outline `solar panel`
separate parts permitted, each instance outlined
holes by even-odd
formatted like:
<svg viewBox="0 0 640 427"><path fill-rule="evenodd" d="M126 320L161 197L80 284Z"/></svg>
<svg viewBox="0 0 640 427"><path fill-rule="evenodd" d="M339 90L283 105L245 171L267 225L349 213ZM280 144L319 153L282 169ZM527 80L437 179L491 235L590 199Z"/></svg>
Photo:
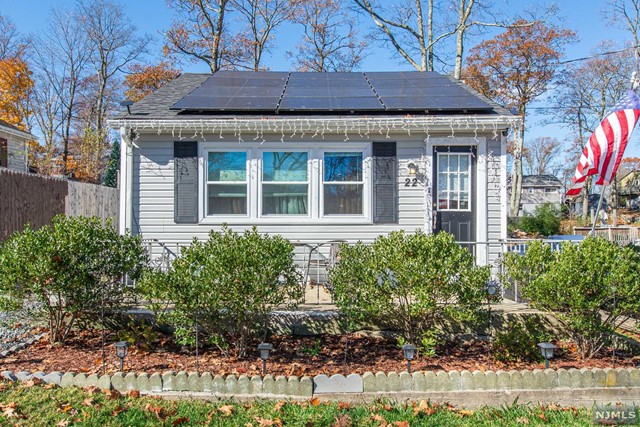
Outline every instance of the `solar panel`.
<svg viewBox="0 0 640 427"><path fill-rule="evenodd" d="M472 110L492 110L492 106L446 77L434 72L393 73L387 72L365 73L374 89L379 95L388 111L421 110L445 110L449 111Z"/></svg>
<svg viewBox="0 0 640 427"><path fill-rule="evenodd" d="M254 111L275 111L279 99L284 89L288 73L284 72L245 72L219 71L210 77L199 87L173 105L170 109L178 109L192 111L197 110L208 111L241 110Z"/></svg>
<svg viewBox="0 0 640 427"><path fill-rule="evenodd" d="M290 77L280 106L280 110L295 111L332 111L385 110L364 77L363 73L313 73L293 72Z"/></svg>
<svg viewBox="0 0 640 427"><path fill-rule="evenodd" d="M289 112L381 112L420 111L431 110L435 111L492 110L492 106L457 83L446 77L434 72L313 73L297 72L253 72L219 71L207 79L197 88L174 104L171 109L191 111L226 111L276 114L278 110Z"/></svg>

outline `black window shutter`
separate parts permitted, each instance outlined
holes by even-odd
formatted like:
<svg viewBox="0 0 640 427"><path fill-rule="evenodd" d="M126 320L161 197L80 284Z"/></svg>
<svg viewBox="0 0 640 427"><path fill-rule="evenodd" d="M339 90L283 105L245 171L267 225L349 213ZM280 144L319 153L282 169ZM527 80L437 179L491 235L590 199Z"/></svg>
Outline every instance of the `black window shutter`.
<svg viewBox="0 0 640 427"><path fill-rule="evenodd" d="M397 167L396 142L373 142L373 221L377 224L398 223L398 205L397 196L398 190Z"/></svg>
<svg viewBox="0 0 640 427"><path fill-rule="evenodd" d="M174 142L174 219L175 223L198 223L198 164L197 141L181 141L179 142Z"/></svg>

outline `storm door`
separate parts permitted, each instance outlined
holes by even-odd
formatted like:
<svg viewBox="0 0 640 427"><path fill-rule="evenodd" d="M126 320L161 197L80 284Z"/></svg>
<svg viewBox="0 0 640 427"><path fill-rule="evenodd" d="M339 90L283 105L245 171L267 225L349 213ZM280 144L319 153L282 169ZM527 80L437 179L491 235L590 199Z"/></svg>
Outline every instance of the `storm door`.
<svg viewBox="0 0 640 427"><path fill-rule="evenodd" d="M445 231L454 235L458 242L475 242L476 188L475 182L476 176L476 148L471 146L435 146L433 154L433 181L435 183L433 192L434 232Z"/></svg>

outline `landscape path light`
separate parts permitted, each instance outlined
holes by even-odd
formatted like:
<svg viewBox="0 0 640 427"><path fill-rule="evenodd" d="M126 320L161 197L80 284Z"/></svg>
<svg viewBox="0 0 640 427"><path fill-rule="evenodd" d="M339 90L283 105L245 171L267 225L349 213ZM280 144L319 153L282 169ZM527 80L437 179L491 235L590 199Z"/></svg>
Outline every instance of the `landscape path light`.
<svg viewBox="0 0 640 427"><path fill-rule="evenodd" d="M417 349L414 345L410 344L406 344L402 346L402 348L405 358L407 361L407 369L408 373L411 373L411 360L415 359L415 354Z"/></svg>
<svg viewBox="0 0 640 427"><path fill-rule="evenodd" d="M554 355L554 351L557 347L554 345L548 342L543 342L537 344L543 357L545 358L545 368L549 368L549 361Z"/></svg>
<svg viewBox="0 0 640 427"><path fill-rule="evenodd" d="M120 341L115 344L116 355L120 360L120 371L123 371L123 362L128 353L128 343L125 341Z"/></svg>
<svg viewBox="0 0 640 427"><path fill-rule="evenodd" d="M499 284L494 280L490 280L485 284L485 289L487 298L488 316L488 323L487 327L488 339L488 369L491 370L491 359L492 337L492 321L491 300L497 293L499 288Z"/></svg>
<svg viewBox="0 0 640 427"><path fill-rule="evenodd" d="M273 348L273 345L268 343L263 342L258 345L259 356L263 363L263 367L262 371L263 375L266 375L266 368L267 358L268 360L270 356L270 352Z"/></svg>

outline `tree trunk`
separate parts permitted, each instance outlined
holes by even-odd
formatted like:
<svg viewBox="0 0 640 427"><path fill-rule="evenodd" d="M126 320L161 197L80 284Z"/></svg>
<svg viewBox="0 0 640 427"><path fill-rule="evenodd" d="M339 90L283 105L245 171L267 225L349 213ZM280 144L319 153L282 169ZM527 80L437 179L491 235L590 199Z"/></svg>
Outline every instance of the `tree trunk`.
<svg viewBox="0 0 640 427"><path fill-rule="evenodd" d="M427 28L428 26L427 37L427 71L433 71L434 69L433 36L433 4L434 0L428 0L428 18Z"/></svg>
<svg viewBox="0 0 640 427"><path fill-rule="evenodd" d="M510 209L510 216L517 217L519 216L522 187L523 167L522 158L524 135L525 130L524 127L524 113L522 113L523 122L521 127L517 133L514 150L514 160L512 172L511 192Z"/></svg>

